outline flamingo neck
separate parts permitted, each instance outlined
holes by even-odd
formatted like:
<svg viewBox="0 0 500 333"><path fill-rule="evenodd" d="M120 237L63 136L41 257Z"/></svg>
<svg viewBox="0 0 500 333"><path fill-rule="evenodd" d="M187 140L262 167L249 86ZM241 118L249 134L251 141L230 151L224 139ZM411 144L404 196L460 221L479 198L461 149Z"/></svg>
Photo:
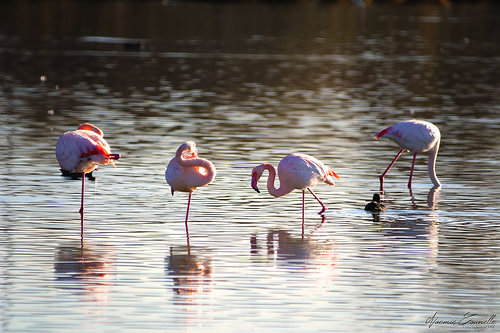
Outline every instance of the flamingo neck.
<svg viewBox="0 0 500 333"><path fill-rule="evenodd" d="M437 177L435 169L436 160L439 148L439 146L440 142L438 141L434 147L434 148L429 151L428 164L428 170L429 176L435 187L439 187L442 185Z"/></svg>
<svg viewBox="0 0 500 333"><path fill-rule="evenodd" d="M294 189L289 187L288 187L284 184L280 183L280 187L276 188L274 184L276 176L276 171L274 167L270 164L265 163L267 164L264 164L264 169L269 171L269 175L267 181L267 187L269 194L270 194L275 197L280 197L289 193Z"/></svg>
<svg viewBox="0 0 500 333"><path fill-rule="evenodd" d="M182 154L181 156L177 158L178 163L180 166L187 167L198 167L202 168L206 170L206 174L204 173L200 173L203 177L211 180L215 177L216 171L215 167L212 162L206 159L197 157L196 158L192 158L186 159L182 157Z"/></svg>

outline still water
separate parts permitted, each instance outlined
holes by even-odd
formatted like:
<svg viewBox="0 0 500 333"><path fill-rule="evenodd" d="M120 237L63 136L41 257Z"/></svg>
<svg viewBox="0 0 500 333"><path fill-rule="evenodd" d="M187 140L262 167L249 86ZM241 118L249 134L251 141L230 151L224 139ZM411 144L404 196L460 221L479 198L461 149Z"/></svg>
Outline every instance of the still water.
<svg viewBox="0 0 500 333"><path fill-rule="evenodd" d="M500 199L500 98L499 5L478 2L442 7L433 4L411 5L380 4L364 7L334 4L302 3L289 4L134 1L13 1L0 3L0 162L4 170L0 173L0 330L6 332L145 332L262 332L405 331L452 330L463 326L441 323L465 318L488 322L466 327L472 330L499 330L495 315L500 314ZM314 190L328 207L324 220L317 213L321 208L311 196L306 196L306 234L301 233L301 193L297 191L276 200L264 189L259 195L250 186L251 169L262 162L276 163L290 152L308 153L320 159L343 178L336 186L318 185ZM443 132L436 172L444 186L433 192L424 155L417 158L412 197L406 187L412 155L404 154L385 179L387 211L375 216L362 209L378 188L378 177L399 150L392 141L373 142L372 135L382 128L412 117L434 122ZM85 237L81 247L79 224L80 182L61 177L54 152L58 135L88 121L101 127L114 152L123 155L115 167L104 167L95 173L97 180L87 182ZM163 172L178 146L187 139L197 142L200 155L211 160L219 170L214 183L194 191L190 215L190 248L187 244L184 223L187 195L179 192L172 197Z"/></svg>

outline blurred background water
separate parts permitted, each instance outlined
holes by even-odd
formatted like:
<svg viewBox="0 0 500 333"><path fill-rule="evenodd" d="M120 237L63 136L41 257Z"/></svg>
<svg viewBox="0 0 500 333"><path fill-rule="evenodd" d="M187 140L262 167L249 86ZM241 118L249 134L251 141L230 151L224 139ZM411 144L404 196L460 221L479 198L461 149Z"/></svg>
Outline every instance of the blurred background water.
<svg viewBox="0 0 500 333"><path fill-rule="evenodd" d="M460 319L468 311L485 321L500 310L500 215L498 211L500 114L499 102L500 46L498 39L500 6L493 2L460 2L447 6L426 2L401 5L385 2L362 6L315 2L293 2L27 1L0 2L0 164L0 316L2 332L135 331L272 332L289 330L297 332L356 331L425 331L434 312L442 320ZM343 178L335 187L320 185L314 190L328 207L324 221L317 214L320 208L313 198L306 195L306 230L302 239L300 191L275 200L265 189L258 195L250 186L251 168L266 161L275 165L290 152L308 153L322 160ZM398 151L396 145L388 140L373 142L372 135L382 128L411 117L431 121L441 128L442 140L436 171L444 187L433 193L423 155L417 158L412 197L406 187L412 155L404 154L385 179L387 212L375 216L362 209L378 188L378 177ZM80 182L61 177L54 152L58 135L88 121L101 127L114 152L123 155L115 167L100 168L95 182L87 181L85 240L81 248L79 226ZM178 146L186 140L197 141L200 156L210 159L219 170L215 182L194 192L190 216L190 249L186 245L184 218L188 195L179 193L172 197L163 172ZM444 330L458 328L448 325L433 325ZM494 325L479 325L482 330L495 329Z"/></svg>

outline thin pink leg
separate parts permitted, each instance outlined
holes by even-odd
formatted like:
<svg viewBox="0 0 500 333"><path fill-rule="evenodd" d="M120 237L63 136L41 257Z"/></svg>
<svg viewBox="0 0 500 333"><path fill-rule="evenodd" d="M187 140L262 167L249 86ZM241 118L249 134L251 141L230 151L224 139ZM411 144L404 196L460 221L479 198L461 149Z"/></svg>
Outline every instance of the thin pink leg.
<svg viewBox="0 0 500 333"><path fill-rule="evenodd" d="M303 190L302 200L302 238L304 237L305 225L305 190Z"/></svg>
<svg viewBox="0 0 500 333"><path fill-rule="evenodd" d="M416 158L417 153L414 153L413 158L410 174L408 185L408 187L410 190L411 192L412 179Z"/></svg>
<svg viewBox="0 0 500 333"><path fill-rule="evenodd" d="M189 212L190 208L190 204L191 200L192 192L189 192L188 202L186 215L185 224L186 233L187 239L187 243L189 249L189 238L188 221Z"/></svg>
<svg viewBox="0 0 500 333"><path fill-rule="evenodd" d="M317 196L310 188L307 188L309 191L313 196L320 204L322 207L322 209L318 214L322 215L326 210L327 209L325 205L323 203Z"/></svg>
<svg viewBox="0 0 500 333"><path fill-rule="evenodd" d="M386 169L380 176L379 178L380 180L380 192L382 192L384 191L383 187L383 183L385 175L387 174L390 169L401 155L404 151L406 149L401 149L399 152Z"/></svg>
<svg viewBox="0 0 500 333"><path fill-rule="evenodd" d="M84 225L84 201L85 183L85 172L82 172L82 184L81 189L82 187L81 202L81 207L79 213L80 211L81 219L81 235L82 241L83 243Z"/></svg>

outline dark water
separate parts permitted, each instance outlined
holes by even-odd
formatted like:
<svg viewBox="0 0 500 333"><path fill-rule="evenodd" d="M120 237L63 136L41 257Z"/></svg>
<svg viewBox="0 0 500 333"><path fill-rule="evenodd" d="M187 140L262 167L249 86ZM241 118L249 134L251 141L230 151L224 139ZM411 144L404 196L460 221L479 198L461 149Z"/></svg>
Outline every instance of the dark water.
<svg viewBox="0 0 500 333"><path fill-rule="evenodd" d="M472 330L498 330L499 324L490 323L500 308L500 262L499 163L500 115L499 101L500 47L498 40L500 6L490 3L462 3L451 6L379 4L365 7L309 3L286 4L131 1L13 1L0 3L0 163L0 321L4 332L183 331L224 332L400 331L455 330L464 326L438 323L432 320L461 320L469 311L475 319L490 322L465 326ZM316 213L320 208L314 199L306 197L306 230L302 239L300 192L275 199L264 190L258 195L250 186L250 169L263 162L276 163L289 152L307 153L321 159L343 178L335 187L317 186L315 191L328 207L324 222ZM430 120L441 128L442 140L436 169L443 186L435 192L427 175L424 156L418 157L411 197L406 187L411 159L406 153L387 176L385 202L389 210L376 216L362 210L378 187L378 176L398 151L394 143L388 141L372 142L372 135L385 126L410 118ZM123 155L115 167L101 167L94 182L87 182L85 241L81 248L79 226L80 182L61 178L54 152L58 136L85 121L100 126L114 151ZM196 140L200 155L213 161L218 171L216 182L194 192L190 220L190 245L187 249L183 220L188 196L181 192L172 197L163 173L176 148L185 140Z"/></svg>

